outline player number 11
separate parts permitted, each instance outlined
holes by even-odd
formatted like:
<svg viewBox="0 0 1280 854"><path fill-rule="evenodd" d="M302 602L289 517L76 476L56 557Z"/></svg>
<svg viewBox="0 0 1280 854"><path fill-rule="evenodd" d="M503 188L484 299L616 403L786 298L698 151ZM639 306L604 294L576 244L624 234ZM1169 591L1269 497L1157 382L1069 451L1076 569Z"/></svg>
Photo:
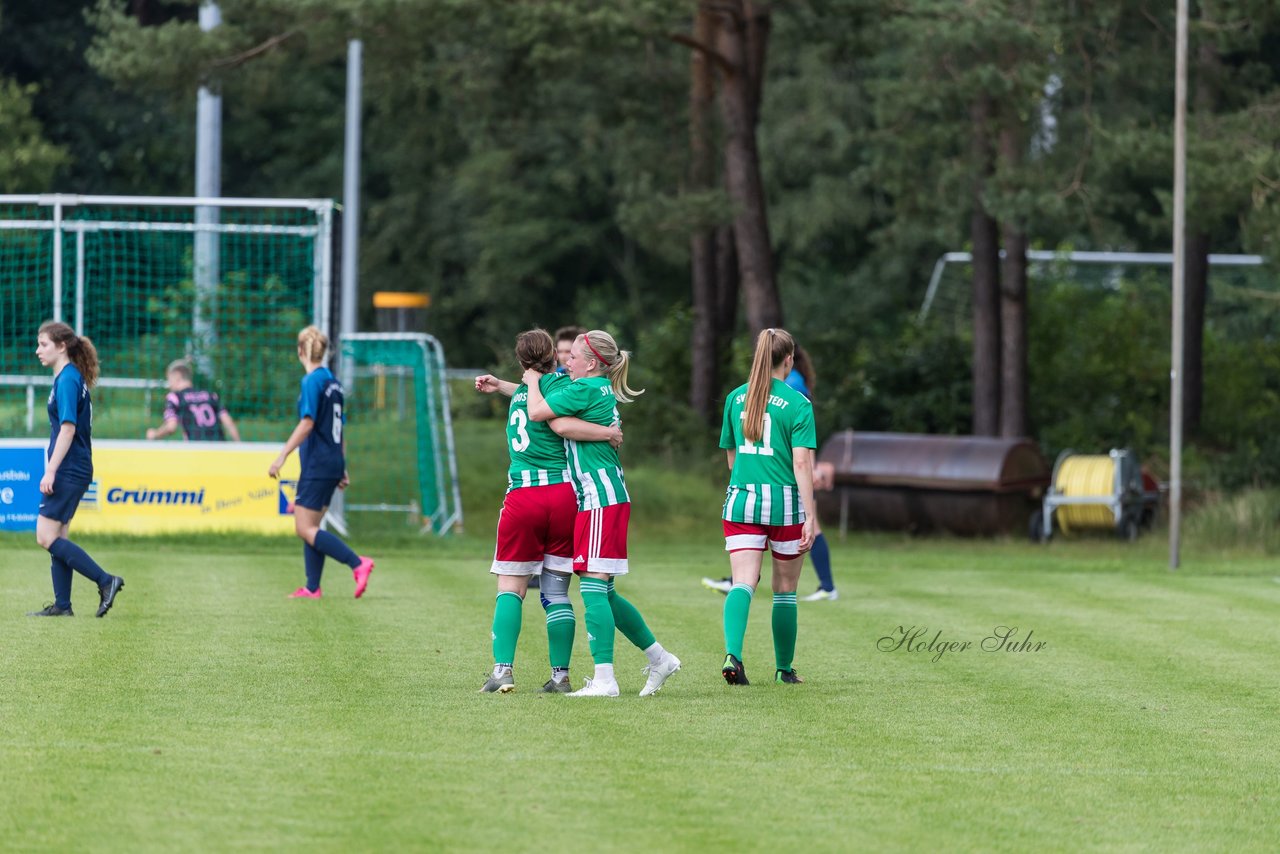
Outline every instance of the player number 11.
<svg viewBox="0 0 1280 854"><path fill-rule="evenodd" d="M772 424L770 414L764 413L763 419L761 445L757 445L744 437L744 444L738 447L738 452L744 454L756 454L764 456L774 456L774 450L771 446L771 436ZM745 420L745 411L740 414L740 419Z"/></svg>

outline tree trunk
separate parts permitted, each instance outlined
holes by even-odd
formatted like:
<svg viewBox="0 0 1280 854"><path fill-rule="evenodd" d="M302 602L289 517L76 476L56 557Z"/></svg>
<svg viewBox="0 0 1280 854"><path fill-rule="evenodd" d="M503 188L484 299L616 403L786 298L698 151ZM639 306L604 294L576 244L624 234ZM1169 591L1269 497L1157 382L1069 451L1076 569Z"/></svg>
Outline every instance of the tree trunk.
<svg viewBox="0 0 1280 854"><path fill-rule="evenodd" d="M740 0L715 5L718 27L716 47L725 64L720 65L720 100L725 132L724 161L726 190L736 210L733 225L737 261L749 332L782 324L781 304L776 284L754 123L759 109L760 81L763 75L764 43L768 33L769 13L767 9ZM761 63L760 67L752 68L752 62Z"/></svg>
<svg viewBox="0 0 1280 854"><path fill-rule="evenodd" d="M1000 435L1006 437L1021 437L1029 435L1027 357L1027 235L1018 227L1006 224L1003 230L1004 261L1001 272L1000 330L1001 340L1000 410Z"/></svg>
<svg viewBox="0 0 1280 854"><path fill-rule="evenodd" d="M1183 428L1187 437L1193 437L1200 428L1203 409L1203 343L1211 242L1208 234L1198 231L1187 236L1184 272L1185 276L1183 392Z"/></svg>
<svg viewBox="0 0 1280 854"><path fill-rule="evenodd" d="M714 405L718 382L719 353L718 338L718 298L716 236L714 227L703 227L693 233L690 246L693 312L691 346L690 406L708 423L714 423L717 415ZM714 80L710 60L703 52L694 49L691 54L690 104L690 189L695 193L711 189L714 179L714 159L711 144L711 107L714 96ZM714 41L715 22L711 13L700 6L697 11L694 27L694 38L700 44L709 45Z"/></svg>
<svg viewBox="0 0 1280 854"><path fill-rule="evenodd" d="M716 229L715 236L716 262L716 335L721 345L718 357L722 359L727 355L727 349L724 345L731 341L736 332L739 297L739 275L734 234L732 225L722 225Z"/></svg>
<svg viewBox="0 0 1280 854"><path fill-rule="evenodd" d="M1027 357L1027 251L1028 241L1024 226L1005 222L1002 233L1005 256L1000 276L1000 435L1006 437L1022 437L1029 435ZM1015 169L1021 164L1025 145L1016 114L1006 114L1000 134L1000 153L1002 161L1008 169Z"/></svg>
<svg viewBox="0 0 1280 854"><path fill-rule="evenodd" d="M971 106L972 129L971 154L974 178L970 228L973 260L972 299L973 306L972 429L974 435L995 436L999 433L1000 381L1000 341L999 236L997 222L986 212L984 197L987 182L994 173L994 157L988 134L992 110L991 99L983 94Z"/></svg>
<svg viewBox="0 0 1280 854"><path fill-rule="evenodd" d="M1203 340L1208 288L1209 262L1211 239L1206 229L1192 226L1187 237L1185 255L1184 280L1185 300L1184 311L1183 428L1188 438L1196 435L1200 429L1203 410ZM1218 79L1221 72L1221 59L1211 38L1202 35L1198 46L1194 106L1200 128L1212 122L1218 101ZM1209 3L1201 3L1200 18L1204 23L1212 23Z"/></svg>

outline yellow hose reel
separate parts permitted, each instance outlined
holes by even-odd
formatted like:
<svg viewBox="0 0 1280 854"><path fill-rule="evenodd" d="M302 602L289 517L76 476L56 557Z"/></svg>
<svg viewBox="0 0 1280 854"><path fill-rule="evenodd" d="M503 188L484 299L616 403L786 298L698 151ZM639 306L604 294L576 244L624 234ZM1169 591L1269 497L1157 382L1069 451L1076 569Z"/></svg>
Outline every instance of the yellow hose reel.
<svg viewBox="0 0 1280 854"><path fill-rule="evenodd" d="M1086 455L1064 450L1055 464L1051 485L1045 496L1042 510L1034 514L1030 524L1030 533L1033 539L1047 541L1052 537L1055 528L1068 535L1084 531L1110 530L1127 540L1136 539L1140 528L1153 514L1151 496L1144 492L1142 472L1134 454L1128 449L1114 449L1105 455Z"/></svg>

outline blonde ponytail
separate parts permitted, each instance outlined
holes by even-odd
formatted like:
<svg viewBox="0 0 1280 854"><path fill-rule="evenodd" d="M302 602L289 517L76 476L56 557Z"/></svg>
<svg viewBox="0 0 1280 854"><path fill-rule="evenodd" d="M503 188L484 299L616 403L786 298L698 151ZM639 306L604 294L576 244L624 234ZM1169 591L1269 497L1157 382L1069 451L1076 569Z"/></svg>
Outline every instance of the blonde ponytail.
<svg viewBox="0 0 1280 854"><path fill-rule="evenodd" d="M748 389L744 409L743 434L748 441L758 442L762 439L764 418L771 389L772 374L795 349L794 338L783 329L767 328L758 334L753 361L748 381Z"/></svg>
<svg viewBox="0 0 1280 854"><path fill-rule="evenodd" d="M606 332L599 330L593 330L581 336L589 353L602 365L609 379L616 399L622 403L632 402L636 397L644 393L644 389L636 390L629 387L628 380L630 353L619 349L613 337Z"/></svg>
<svg viewBox="0 0 1280 854"><path fill-rule="evenodd" d="M312 363L319 364L323 362L328 351L329 343L327 336L317 327L313 325L305 328L299 332L297 342L299 354Z"/></svg>

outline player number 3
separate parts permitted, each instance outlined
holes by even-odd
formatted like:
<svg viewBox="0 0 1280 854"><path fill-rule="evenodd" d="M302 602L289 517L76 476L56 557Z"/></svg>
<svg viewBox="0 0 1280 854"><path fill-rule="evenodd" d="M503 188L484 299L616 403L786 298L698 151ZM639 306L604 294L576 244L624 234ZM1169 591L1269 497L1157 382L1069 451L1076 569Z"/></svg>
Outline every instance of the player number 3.
<svg viewBox="0 0 1280 854"><path fill-rule="evenodd" d="M525 411L519 409L512 411L509 423L515 426L516 436L511 439L511 445L513 450L518 453L522 452L528 448L530 443L530 438L527 433L526 429L527 421L527 415Z"/></svg>

